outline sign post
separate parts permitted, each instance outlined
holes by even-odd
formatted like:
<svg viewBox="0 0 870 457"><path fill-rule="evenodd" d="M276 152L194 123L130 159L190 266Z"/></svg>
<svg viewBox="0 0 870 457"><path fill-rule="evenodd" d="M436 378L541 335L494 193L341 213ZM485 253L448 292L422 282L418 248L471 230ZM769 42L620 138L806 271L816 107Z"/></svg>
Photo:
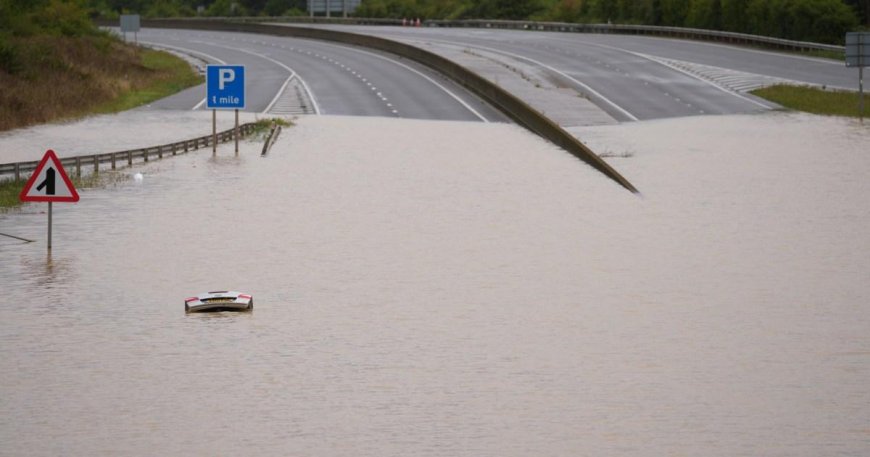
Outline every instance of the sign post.
<svg viewBox="0 0 870 457"><path fill-rule="evenodd" d="M863 120L864 105L863 82L863 68L870 65L870 32L850 32L846 34L845 58L847 67L858 67L859 73L859 108L860 116Z"/></svg>
<svg viewBox="0 0 870 457"><path fill-rule="evenodd" d="M236 145L235 150L238 155L238 109L245 109L245 67L240 65L208 65L206 74L207 84L207 108L213 110L213 154L215 154L217 141L216 132L216 109L235 109L235 129L234 133Z"/></svg>
<svg viewBox="0 0 870 457"><path fill-rule="evenodd" d="M52 246L52 218L53 202L79 202L79 195L53 150L48 149L45 154L26 183L19 196L20 201L48 202L48 220L47 249L50 254Z"/></svg>

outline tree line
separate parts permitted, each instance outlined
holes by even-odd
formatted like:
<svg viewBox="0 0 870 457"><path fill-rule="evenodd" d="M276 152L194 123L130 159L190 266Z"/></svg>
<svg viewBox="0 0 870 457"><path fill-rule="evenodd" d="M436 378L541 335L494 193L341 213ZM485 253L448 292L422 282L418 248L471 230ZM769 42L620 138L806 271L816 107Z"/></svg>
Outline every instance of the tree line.
<svg viewBox="0 0 870 457"><path fill-rule="evenodd" d="M532 20L583 23L612 23L683 27L728 31L824 43L842 43L845 33L863 27L870 30L870 0L478 0L365 0L355 14L365 17L419 17L435 19L487 19Z"/></svg>
<svg viewBox="0 0 870 457"><path fill-rule="evenodd" d="M362 0L360 7L352 14L356 17L442 19L497 19L551 21L581 23L611 23L685 27L738 32L805 41L842 44L846 31L870 30L870 0ZM112 17L125 13L137 13L147 17L224 16L307 16L307 0L0 0L0 12L33 4L76 5L89 11L91 16ZM342 0L329 0L338 3Z"/></svg>

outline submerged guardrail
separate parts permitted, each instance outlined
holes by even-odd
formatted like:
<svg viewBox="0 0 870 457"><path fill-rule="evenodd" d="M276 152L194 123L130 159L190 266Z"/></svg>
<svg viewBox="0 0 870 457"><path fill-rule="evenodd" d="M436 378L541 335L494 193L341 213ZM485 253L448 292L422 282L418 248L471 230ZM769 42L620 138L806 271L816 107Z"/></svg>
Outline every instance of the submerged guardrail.
<svg viewBox="0 0 870 457"><path fill-rule="evenodd" d="M157 146L114 152L67 157L60 160L64 167L75 171L77 176L81 176L83 167L93 166L93 172L99 172L100 164L110 164L110 169L114 170L121 164L125 162L131 167L135 161L148 162L153 158L161 159L166 155L174 156L202 148L212 146L213 135L210 134L192 139ZM39 164L39 160L12 163L0 164L0 176L12 174L15 180L21 179L22 174L34 171ZM217 144L224 143L234 140L234 128L217 133ZM256 131L256 123L246 123L239 126L239 137L242 138Z"/></svg>
<svg viewBox="0 0 870 457"><path fill-rule="evenodd" d="M261 152L261 156L265 156L269 150L276 141L282 130L282 126L277 124L273 124L267 137L265 141Z"/></svg>
<svg viewBox="0 0 870 457"><path fill-rule="evenodd" d="M456 63L429 51L399 42L379 37L320 28L302 27L207 19L164 19L160 20L142 20L142 27L191 29L241 32L322 40L366 47L390 53L416 61L441 73L479 96L525 128L560 147L591 166L620 185L634 193L639 192L631 183L585 145L554 122L517 97L503 89L496 84Z"/></svg>

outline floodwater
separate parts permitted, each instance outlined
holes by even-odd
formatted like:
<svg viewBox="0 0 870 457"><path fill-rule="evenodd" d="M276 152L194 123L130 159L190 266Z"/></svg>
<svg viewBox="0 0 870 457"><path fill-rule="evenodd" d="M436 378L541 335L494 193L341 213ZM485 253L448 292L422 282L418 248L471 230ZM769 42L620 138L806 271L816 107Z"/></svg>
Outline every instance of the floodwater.
<svg viewBox="0 0 870 457"><path fill-rule="evenodd" d="M817 456L870 455L870 147L870 128L852 120L770 112L752 116L703 117L585 128L575 130L644 193L637 197L603 178L586 165L513 125L307 116L285 131L270 155L261 159L258 143L244 143L239 158L225 145L214 158L208 150L135 167L145 177L82 192L79 204L54 204L54 250L46 256L44 203L0 215L0 231L38 240L32 244L0 240L0 456L51 455L567 456L590 455ZM184 297L225 287L253 293L257 309L249 314L184 315Z"/></svg>
<svg viewBox="0 0 870 457"><path fill-rule="evenodd" d="M150 110L144 107L116 114L98 115L63 123L45 124L0 133L0 163L7 163L40 160L47 149L53 149L59 157L106 153L172 143L212 134L212 110L180 111ZM215 119L218 132L233 128L235 119L233 111L219 111ZM262 117L274 117L245 112L239 112L239 123L253 122Z"/></svg>

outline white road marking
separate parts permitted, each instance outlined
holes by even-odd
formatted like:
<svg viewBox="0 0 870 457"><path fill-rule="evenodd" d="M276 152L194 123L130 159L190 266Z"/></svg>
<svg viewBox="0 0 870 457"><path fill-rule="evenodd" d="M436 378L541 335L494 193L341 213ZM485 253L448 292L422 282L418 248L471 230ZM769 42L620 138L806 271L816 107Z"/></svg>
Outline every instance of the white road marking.
<svg viewBox="0 0 870 457"><path fill-rule="evenodd" d="M151 42L141 41L140 43L152 46L161 47L177 50L181 52L185 52L191 54L195 54L200 55L216 62L222 64L226 65L226 62L214 56L198 51L187 48L182 47ZM200 108L206 102L206 98L204 98L190 110L194 111Z"/></svg>
<svg viewBox="0 0 870 457"><path fill-rule="evenodd" d="M329 44L323 43L329 46L339 47L348 50L361 53L387 61L404 68L407 70L412 72L425 79L446 93L458 102L482 121L489 124L489 120L472 107L453 92L428 76L413 68L400 62L378 54L361 50L329 43Z"/></svg>
<svg viewBox="0 0 870 457"><path fill-rule="evenodd" d="M279 90L272 102L280 95L290 80L294 77L299 79L312 102L316 114L319 115L321 111L320 110L319 105L314 95L310 90L306 83L300 78L298 76L295 71L283 63L270 57L260 53L245 49L229 47L214 43L202 42L204 44L238 51L257 56L276 64L289 72L291 76Z"/></svg>
<svg viewBox="0 0 870 457"><path fill-rule="evenodd" d="M628 111L582 82L559 70L553 67L533 59L520 55L509 52L483 46L452 42L448 41L434 40L428 40L432 42L440 42L456 46L469 47L474 47L495 53L509 56L519 60L523 60L547 69L573 82L614 109L633 121L638 121L639 119Z"/></svg>

